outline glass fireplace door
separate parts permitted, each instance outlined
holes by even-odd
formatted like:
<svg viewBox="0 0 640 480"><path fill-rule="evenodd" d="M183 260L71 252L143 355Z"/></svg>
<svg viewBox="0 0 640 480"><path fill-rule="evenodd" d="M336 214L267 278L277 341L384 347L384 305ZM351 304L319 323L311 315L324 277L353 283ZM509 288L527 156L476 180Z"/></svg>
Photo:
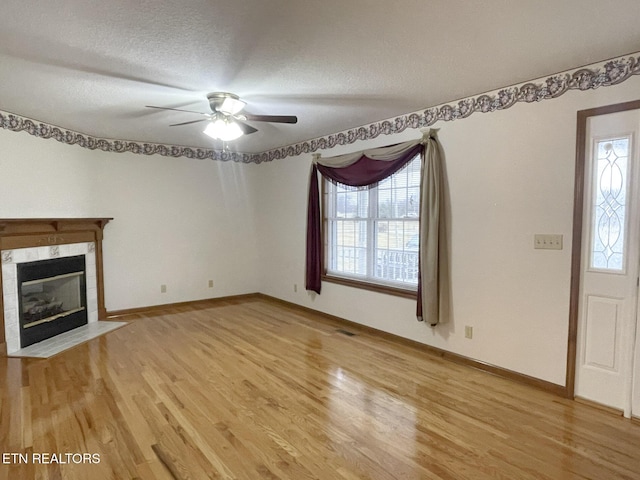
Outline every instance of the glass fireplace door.
<svg viewBox="0 0 640 480"><path fill-rule="evenodd" d="M84 255L18 264L18 275L21 348L70 330L87 323L85 265L85 259Z"/></svg>

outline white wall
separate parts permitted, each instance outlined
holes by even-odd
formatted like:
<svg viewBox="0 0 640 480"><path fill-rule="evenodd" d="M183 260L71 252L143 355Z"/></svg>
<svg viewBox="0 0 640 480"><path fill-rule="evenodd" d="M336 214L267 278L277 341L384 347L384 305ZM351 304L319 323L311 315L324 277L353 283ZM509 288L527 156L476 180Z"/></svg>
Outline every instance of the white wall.
<svg viewBox="0 0 640 480"><path fill-rule="evenodd" d="M115 217L105 228L103 243L106 310L114 310L255 292L258 288L256 271L255 214L252 184L260 166L220 162L93 151L33 137L25 133L0 130L0 218L99 217ZM167 284L167 293L160 293L160 284ZM214 280L214 288L208 288L209 279Z"/></svg>
<svg viewBox="0 0 640 480"><path fill-rule="evenodd" d="M308 178L311 154L262 165L259 185L258 224L262 262L261 289L264 293L482 361L561 385L565 383L568 324L576 119L577 110L637 99L640 95L640 78L635 77L620 85L587 92L570 92L559 98L534 104L519 104L505 111L483 114L477 113L465 119L433 125L441 128L439 136L445 152L451 199L453 318L449 324L432 328L415 320L415 301L324 282L319 296L304 291L305 228ZM406 131L398 135L384 137L322 152L327 156L418 138L419 131ZM565 236L563 251L533 250L534 233L553 233ZM464 338L464 325L473 325L473 340Z"/></svg>

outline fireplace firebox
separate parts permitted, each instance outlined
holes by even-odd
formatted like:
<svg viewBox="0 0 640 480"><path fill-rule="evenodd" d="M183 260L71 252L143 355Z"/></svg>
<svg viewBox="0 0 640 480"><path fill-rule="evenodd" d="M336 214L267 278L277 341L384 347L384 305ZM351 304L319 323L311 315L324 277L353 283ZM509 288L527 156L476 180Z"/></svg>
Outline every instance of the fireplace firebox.
<svg viewBox="0 0 640 480"><path fill-rule="evenodd" d="M86 291L85 264L85 255L79 255L17 264L18 293L20 324L20 342L22 348L73 329L88 323Z"/></svg>

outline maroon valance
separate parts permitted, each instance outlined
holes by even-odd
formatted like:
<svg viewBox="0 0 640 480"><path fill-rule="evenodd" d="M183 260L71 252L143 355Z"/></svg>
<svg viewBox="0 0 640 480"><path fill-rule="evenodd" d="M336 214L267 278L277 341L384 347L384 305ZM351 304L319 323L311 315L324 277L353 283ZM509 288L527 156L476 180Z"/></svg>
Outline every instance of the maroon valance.
<svg viewBox="0 0 640 480"><path fill-rule="evenodd" d="M396 159L390 161L373 159L363 155L355 162L348 166L340 168L317 164L317 170L325 177L335 182L356 187L361 187L374 185L397 172L402 168L421 151L423 145L417 144L415 146Z"/></svg>

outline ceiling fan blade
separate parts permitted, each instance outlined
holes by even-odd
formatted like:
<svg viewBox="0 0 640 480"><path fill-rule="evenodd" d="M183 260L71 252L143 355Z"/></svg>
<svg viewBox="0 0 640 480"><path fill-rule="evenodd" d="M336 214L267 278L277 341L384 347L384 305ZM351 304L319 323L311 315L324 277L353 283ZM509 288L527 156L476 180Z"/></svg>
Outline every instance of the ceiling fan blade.
<svg viewBox="0 0 640 480"><path fill-rule="evenodd" d="M168 110L177 111L191 113L202 115L211 115L206 113L188 110L182 109L173 108L156 106L147 105L144 107L151 108L164 110Z"/></svg>
<svg viewBox="0 0 640 480"><path fill-rule="evenodd" d="M249 121L256 121L276 123L282 123L295 124L298 120L296 116L274 115L254 115L246 113L241 114Z"/></svg>
<svg viewBox="0 0 640 480"><path fill-rule="evenodd" d="M235 121L240 127L244 134L246 135L254 133L258 131L257 129L243 122L236 119Z"/></svg>
<svg viewBox="0 0 640 480"><path fill-rule="evenodd" d="M196 120L190 121L174 124L168 125L171 126L178 126L191 124L206 121L208 121L208 119L200 119Z"/></svg>

